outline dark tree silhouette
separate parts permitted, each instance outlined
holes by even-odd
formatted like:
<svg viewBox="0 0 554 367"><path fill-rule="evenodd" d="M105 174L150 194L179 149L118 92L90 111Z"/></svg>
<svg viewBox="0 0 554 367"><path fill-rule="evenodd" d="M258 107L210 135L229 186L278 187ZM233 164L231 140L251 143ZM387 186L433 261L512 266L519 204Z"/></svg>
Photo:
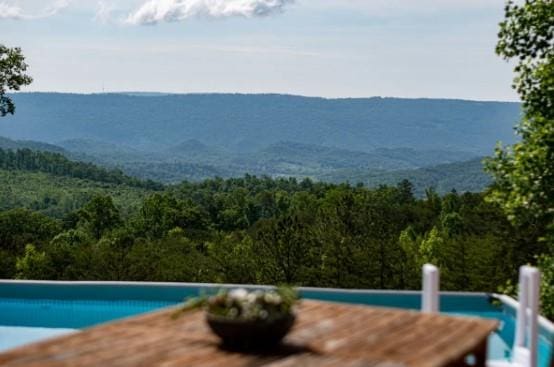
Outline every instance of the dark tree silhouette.
<svg viewBox="0 0 554 367"><path fill-rule="evenodd" d="M0 116L4 116L8 114L14 114L15 110L15 105L10 97L6 96L6 93L10 90L18 91L22 85L23 86L32 83L32 78L25 73L28 66L25 62L20 48L9 48L1 44L0 45Z"/></svg>

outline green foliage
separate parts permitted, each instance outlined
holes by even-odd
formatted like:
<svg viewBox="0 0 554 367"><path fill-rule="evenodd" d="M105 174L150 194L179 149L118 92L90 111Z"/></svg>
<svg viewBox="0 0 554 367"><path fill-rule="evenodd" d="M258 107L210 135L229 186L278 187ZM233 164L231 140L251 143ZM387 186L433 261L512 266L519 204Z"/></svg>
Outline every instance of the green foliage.
<svg viewBox="0 0 554 367"><path fill-rule="evenodd" d="M47 257L45 252L37 251L36 247L30 244L26 245L23 257L17 259L16 266L17 273L16 274L16 278L29 279L48 279L51 273Z"/></svg>
<svg viewBox="0 0 554 367"><path fill-rule="evenodd" d="M87 233L79 229L71 229L57 235L47 244L42 247L47 254L47 259L50 267L51 276L56 279L65 280L84 280L93 276L98 269L95 269L97 263L97 259L92 257L92 246L94 239Z"/></svg>
<svg viewBox="0 0 554 367"><path fill-rule="evenodd" d="M501 24L496 52L508 60L513 58L517 59L515 86L523 102L525 115L517 130L523 140L510 148L497 148L495 157L488 162L488 168L494 175L495 185L490 197L492 201L501 205L510 219L521 226L531 226L535 228L534 239L550 242L550 251L554 251L554 171L553 167L554 157L554 31L552 25L554 6L550 0L527 0L522 4L508 2L505 14L506 18Z"/></svg>
<svg viewBox="0 0 554 367"><path fill-rule="evenodd" d="M275 283L298 284L301 278L301 274L306 266L309 266L308 253L309 249L313 246L311 242L312 237L310 233L310 227L306 225L296 216L285 216L278 219L271 219L260 221L256 229L254 251L259 257L258 263L260 263L259 271L262 282L267 283Z"/></svg>
<svg viewBox="0 0 554 367"><path fill-rule="evenodd" d="M528 252L536 255L545 254L539 258L539 265L543 271L542 297L543 311L551 317L553 313L553 299L554 277L552 277L552 257L554 253L554 64L554 5L551 0L526 0L522 3L508 2L505 9L505 19L500 25L499 39L496 49L497 53L507 60L516 59L514 88L519 92L524 108L524 117L516 128L522 140L508 148L497 147L495 156L487 161L487 167L494 177L494 184L488 199L501 206L510 221L527 234Z"/></svg>
<svg viewBox="0 0 554 367"><path fill-rule="evenodd" d="M426 238L422 240L421 244L419 247L418 260L419 258L419 264L422 265L426 263L438 264L438 253L444 245L444 240L441 236L439 231L435 226L433 228L426 237Z"/></svg>
<svg viewBox="0 0 554 367"><path fill-rule="evenodd" d="M497 148L495 157L488 162L488 167L495 177L495 182L490 196L490 200L501 205L509 219L522 227L531 226L535 228L534 238L538 241L548 241L554 247L554 170L552 166L554 159L554 120L546 120L540 117L525 118L523 125L534 125L533 132L525 137L522 142L508 149Z"/></svg>
<svg viewBox="0 0 554 367"><path fill-rule="evenodd" d="M9 48L1 44L0 45L0 117L6 116L8 114L14 114L15 110L15 105L12 99L5 94L10 90L18 91L22 85L23 86L32 83L32 78L25 74L28 66L25 62L20 48Z"/></svg>
<svg viewBox="0 0 554 367"><path fill-rule="evenodd" d="M215 282L220 283L245 284L255 284L260 276L258 274L259 270L256 265L258 263L256 254L253 247L253 240L244 231L236 231L228 234L222 233L218 233L213 237L216 237L207 244L207 252L208 256L211 260L211 273Z"/></svg>
<svg viewBox="0 0 554 367"><path fill-rule="evenodd" d="M185 282L200 282L208 279L205 275L206 269L205 260L197 250L193 243L186 237L173 233L163 239L155 241L144 241L134 246L130 251L128 257L130 279L135 280L149 280L154 278L160 281Z"/></svg>
<svg viewBox="0 0 554 367"><path fill-rule="evenodd" d="M22 251L25 245L29 243L42 243L50 239L55 234L60 231L61 227L59 221L50 218L41 214L25 209L15 209L1 212L0 213L0 246L5 249L12 250L16 252Z"/></svg>
<svg viewBox="0 0 554 367"><path fill-rule="evenodd" d="M554 283L554 256L542 255L538 257L537 264L541 272L541 310L545 316L552 320L554 319L554 287L552 286Z"/></svg>
<svg viewBox="0 0 554 367"><path fill-rule="evenodd" d="M43 244L48 242L61 228L60 223L41 214L24 209L15 209L1 212L0 213L0 254L1 258L0 263L0 278L8 278L12 277L15 271L15 258L23 253L25 245L32 243Z"/></svg>
<svg viewBox="0 0 554 367"><path fill-rule="evenodd" d="M141 205L142 198L148 195L150 191L140 188L62 176L36 172L0 169L0 210L6 210L14 208L25 208L57 218L76 222L76 219L70 220L71 213L79 209L95 195L108 195L112 197L115 204L121 211L124 217Z"/></svg>
<svg viewBox="0 0 554 367"><path fill-rule="evenodd" d="M514 85L521 97L527 114L533 115L538 114L548 119L554 118L554 68L554 30L552 26L552 20L554 16L554 6L550 0L526 0L522 5L510 0L507 4L505 10L505 20L500 23L499 40L497 44L496 53L508 60L516 57L518 63L515 69L517 75Z"/></svg>
<svg viewBox="0 0 554 367"><path fill-rule="evenodd" d="M121 219L119 211L115 206L110 196L96 196L81 209L79 210L78 214L83 224L95 239L100 239L106 232L119 226L121 222Z"/></svg>
<svg viewBox="0 0 554 367"><path fill-rule="evenodd" d="M140 210L140 214L136 220L135 227L138 234L151 238L160 238L173 228L194 228L194 232L202 231L208 229L209 225L208 213L190 200L177 200L172 194L155 194L145 199Z"/></svg>

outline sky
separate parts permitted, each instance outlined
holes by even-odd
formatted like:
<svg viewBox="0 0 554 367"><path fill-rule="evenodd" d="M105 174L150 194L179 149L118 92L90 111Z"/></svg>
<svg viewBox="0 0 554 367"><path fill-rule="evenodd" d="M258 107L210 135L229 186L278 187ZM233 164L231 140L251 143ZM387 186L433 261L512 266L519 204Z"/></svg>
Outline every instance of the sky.
<svg viewBox="0 0 554 367"><path fill-rule="evenodd" d="M0 0L0 44L22 47L34 82L24 91L47 91L88 93L130 91L152 91L178 93L228 92L235 93L277 93L329 97L369 97L374 96L450 98L515 101L517 96L511 87L513 75L512 66L494 53L499 23L503 16L504 0L104 0Z"/></svg>

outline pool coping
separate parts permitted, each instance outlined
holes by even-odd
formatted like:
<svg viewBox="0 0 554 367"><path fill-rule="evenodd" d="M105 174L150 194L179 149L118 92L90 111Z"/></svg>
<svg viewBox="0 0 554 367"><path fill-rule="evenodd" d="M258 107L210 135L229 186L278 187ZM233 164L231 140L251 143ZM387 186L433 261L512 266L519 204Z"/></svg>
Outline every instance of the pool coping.
<svg viewBox="0 0 554 367"><path fill-rule="evenodd" d="M271 285L243 284L227 283L208 283L186 282L155 282L133 281L91 281L41 280L26 280L0 279L0 285L5 284L60 285L74 286L85 285L133 286L153 286L151 287L159 286L181 288L235 288L240 287L250 289L269 289L275 287ZM421 291L417 290L369 289L334 288L312 287L295 287L302 291L335 292L359 294L391 294L420 295ZM447 291L441 291L440 294L467 296L496 296L496 293L484 292L469 292Z"/></svg>
<svg viewBox="0 0 554 367"><path fill-rule="evenodd" d="M492 296L503 304L504 307L510 309L514 316L517 314L517 310L519 307L519 303L513 298L509 296L502 294L493 294ZM550 338L551 344L554 344L554 324L549 320L543 316L539 315L539 326L542 333L546 333Z"/></svg>

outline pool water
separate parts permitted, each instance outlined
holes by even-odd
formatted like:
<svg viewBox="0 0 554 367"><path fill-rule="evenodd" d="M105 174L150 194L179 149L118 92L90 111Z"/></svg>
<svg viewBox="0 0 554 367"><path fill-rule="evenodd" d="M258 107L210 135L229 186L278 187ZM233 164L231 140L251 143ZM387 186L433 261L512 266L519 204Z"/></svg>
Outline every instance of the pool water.
<svg viewBox="0 0 554 367"><path fill-rule="evenodd" d="M73 300L0 298L0 352L14 347L49 338L63 335L78 331L79 329L108 321L142 313L175 304L175 302L163 301L142 301L86 300Z"/></svg>
<svg viewBox="0 0 554 367"><path fill-rule="evenodd" d="M146 312L176 304L185 298L214 290L216 286L202 285L177 285L93 283L53 283L0 281L0 351L46 338L67 334L89 326ZM500 329L489 338L488 359L509 359L515 326L513 313L501 307L492 305L487 294L441 294L441 312L449 314L492 318L500 320ZM411 309L420 309L420 295L416 292L394 292L302 289L301 293L304 298L360 304ZM552 335L542 331L539 342L539 366L548 367L552 353Z"/></svg>
<svg viewBox="0 0 554 367"><path fill-rule="evenodd" d="M0 325L7 326L18 326L51 328L80 329L100 323L146 312L175 304L176 302L163 301L105 300L67 300L0 298Z"/></svg>

